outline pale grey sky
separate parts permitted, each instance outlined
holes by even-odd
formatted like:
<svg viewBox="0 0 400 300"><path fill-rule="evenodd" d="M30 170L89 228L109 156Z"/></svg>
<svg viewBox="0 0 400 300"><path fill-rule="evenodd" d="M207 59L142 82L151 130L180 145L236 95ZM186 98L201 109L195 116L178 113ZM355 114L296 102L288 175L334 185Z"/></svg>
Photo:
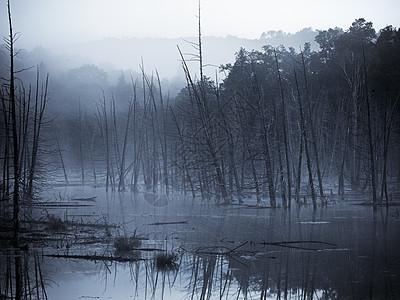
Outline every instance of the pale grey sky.
<svg viewBox="0 0 400 300"><path fill-rule="evenodd" d="M15 30L21 33L21 45L31 47L57 45L96 40L106 37L158 37L177 38L197 35L197 16L198 0L12 0L12 11ZM400 0L336 0L332 1L312 0L209 0L201 0L203 34L209 36L224 36L231 35L247 38L259 38L262 32L270 30L281 30L294 33L306 27L317 29L326 29L337 26L347 29L356 18L363 17L368 21L372 21L376 31L388 25L400 28ZM6 0L0 0L0 34L4 37L7 33Z"/></svg>

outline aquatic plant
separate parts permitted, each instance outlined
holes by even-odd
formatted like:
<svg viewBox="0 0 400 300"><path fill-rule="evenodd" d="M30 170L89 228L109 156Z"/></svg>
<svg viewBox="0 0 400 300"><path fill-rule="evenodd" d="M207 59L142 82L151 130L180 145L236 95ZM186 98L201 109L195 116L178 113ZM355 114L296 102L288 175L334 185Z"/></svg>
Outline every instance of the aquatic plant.
<svg viewBox="0 0 400 300"><path fill-rule="evenodd" d="M52 215L48 215L48 223L47 228L52 231L62 231L67 229L67 225L65 221L61 220L61 218Z"/></svg>
<svg viewBox="0 0 400 300"><path fill-rule="evenodd" d="M155 260L156 265L157 269L163 271L176 270L178 267L177 261L179 256L175 253L167 253L163 252L156 255Z"/></svg>
<svg viewBox="0 0 400 300"><path fill-rule="evenodd" d="M135 234L130 237L126 237L122 236L116 237L114 241L114 246L116 250L116 252L127 252L138 249L141 245L142 242L140 238Z"/></svg>

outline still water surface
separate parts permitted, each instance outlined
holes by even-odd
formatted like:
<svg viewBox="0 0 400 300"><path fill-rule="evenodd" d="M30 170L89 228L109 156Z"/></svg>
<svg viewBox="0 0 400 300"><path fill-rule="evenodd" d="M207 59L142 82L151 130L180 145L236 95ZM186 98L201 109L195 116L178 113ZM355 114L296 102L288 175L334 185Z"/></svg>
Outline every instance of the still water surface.
<svg viewBox="0 0 400 300"><path fill-rule="evenodd" d="M32 245L30 252L41 252L40 263L48 299L266 299L288 298L293 299L400 299L400 225L399 210L395 207L374 209L354 204L351 199L314 210L308 206L274 209L249 206L223 205L183 196L146 193L106 193L102 190L86 187L67 187L44 194L43 199L54 202L64 199L95 197L95 201L80 201L87 206L75 207L58 207L34 210L37 215L52 214L71 221L95 224L107 222L111 229L93 227L88 229L68 227L69 233L54 233L52 237L63 241ZM142 248L162 249L178 255L176 267L170 270L158 270L153 258L159 251L142 251L138 256L142 260L135 262L110 262L47 257L46 254L91 255L114 255L113 240L118 235L130 236L135 233L144 238Z"/></svg>

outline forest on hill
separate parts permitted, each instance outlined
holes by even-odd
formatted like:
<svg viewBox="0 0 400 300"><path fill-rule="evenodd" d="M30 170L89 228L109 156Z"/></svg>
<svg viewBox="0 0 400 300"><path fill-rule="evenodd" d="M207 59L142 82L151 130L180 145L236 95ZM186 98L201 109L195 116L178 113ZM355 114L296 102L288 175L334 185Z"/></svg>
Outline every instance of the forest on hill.
<svg viewBox="0 0 400 300"><path fill-rule="evenodd" d="M195 59L200 65L195 75L188 66L190 59L182 53L182 73L187 83L164 82L156 71L149 72L143 64L140 71L132 74L120 73L115 84L110 84L107 72L94 64L84 64L47 80L45 75L52 67L45 62L35 68L16 73L15 96L18 103L16 114L22 188L29 196L49 182L79 182L100 185L112 190L127 190L180 191L227 203L234 201L243 202L246 198L269 199L271 206L290 206L292 202L325 203L331 193L343 196L350 190L369 192L374 203L391 200L400 180L399 138L400 48L400 30L388 26L376 32L371 23L360 17L346 31L339 28L318 31L315 41L320 47L314 51L308 42L300 49L266 46L259 49L238 48L234 62L221 65L222 79L203 76L203 53L199 51ZM2 91L0 160L1 198L8 198L12 189L12 131L9 103L10 70L2 69ZM26 68L26 62L17 57L25 55L23 50L17 55L15 71ZM6 47L1 51L1 64L9 66L9 56ZM169 90L179 87L180 92L169 94ZM195 45L201 50L201 39Z"/></svg>

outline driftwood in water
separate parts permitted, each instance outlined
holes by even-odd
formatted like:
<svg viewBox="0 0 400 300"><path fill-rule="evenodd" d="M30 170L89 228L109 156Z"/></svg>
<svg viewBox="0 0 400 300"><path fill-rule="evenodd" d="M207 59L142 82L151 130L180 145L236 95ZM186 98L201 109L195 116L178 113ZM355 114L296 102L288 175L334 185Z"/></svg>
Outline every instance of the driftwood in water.
<svg viewBox="0 0 400 300"><path fill-rule="evenodd" d="M204 247L200 248L195 251L197 254L201 254L218 255L229 255L233 254L238 251L236 250L242 247L248 243L248 241L246 241L238 246L232 249L231 249L227 247ZM223 251L219 251L216 249L223 249Z"/></svg>
<svg viewBox="0 0 400 300"><path fill-rule="evenodd" d="M85 260L102 261L111 261L126 262L145 261L146 259L134 257L123 257L119 256L115 257L111 256L93 255L72 255L54 254L51 254L47 255L43 255L47 257L58 258L81 259Z"/></svg>
<svg viewBox="0 0 400 300"><path fill-rule="evenodd" d="M97 196L92 196L94 197L79 198L71 198L72 201L94 201L92 202L96 201Z"/></svg>
<svg viewBox="0 0 400 300"><path fill-rule="evenodd" d="M261 244L265 246L267 245L283 247L298 249L303 250L309 250L316 251L323 250L325 249L309 248L300 246L296 246L296 244L316 244L325 245L333 247L338 247L336 244L325 242L311 240L307 240L303 241L299 240L300 241L290 241L270 242L266 242L264 240Z"/></svg>
<svg viewBox="0 0 400 300"><path fill-rule="evenodd" d="M188 221L174 221L176 222L172 221L174 222L158 222L147 224L150 225L154 225L158 226L163 225L169 225L184 224L188 224Z"/></svg>
<svg viewBox="0 0 400 300"><path fill-rule="evenodd" d="M91 222L85 223L84 222L65 220L67 221L61 221L66 224L64 225L73 226L89 227L98 228L120 228L120 225L115 224L99 223L89 223ZM45 225L49 223L49 221L41 220L24 220L21 222L29 224L41 224Z"/></svg>
<svg viewBox="0 0 400 300"><path fill-rule="evenodd" d="M254 251L238 251L238 249L248 244L253 245L257 244L267 246L267 245L272 246L284 247L296 249L301 250L308 250L315 251L326 250L326 248L311 248L302 246L299 244L316 244L328 246L333 247L338 247L336 244L325 242L310 240L305 240L303 241L299 240L297 241L290 241L268 242L255 243L252 241L247 241L243 243L232 249L228 247L223 246L207 247L198 248L195 252L196 254L219 255L234 255L241 254L244 252L248 253ZM230 241L220 240L226 243L234 243L234 241Z"/></svg>

